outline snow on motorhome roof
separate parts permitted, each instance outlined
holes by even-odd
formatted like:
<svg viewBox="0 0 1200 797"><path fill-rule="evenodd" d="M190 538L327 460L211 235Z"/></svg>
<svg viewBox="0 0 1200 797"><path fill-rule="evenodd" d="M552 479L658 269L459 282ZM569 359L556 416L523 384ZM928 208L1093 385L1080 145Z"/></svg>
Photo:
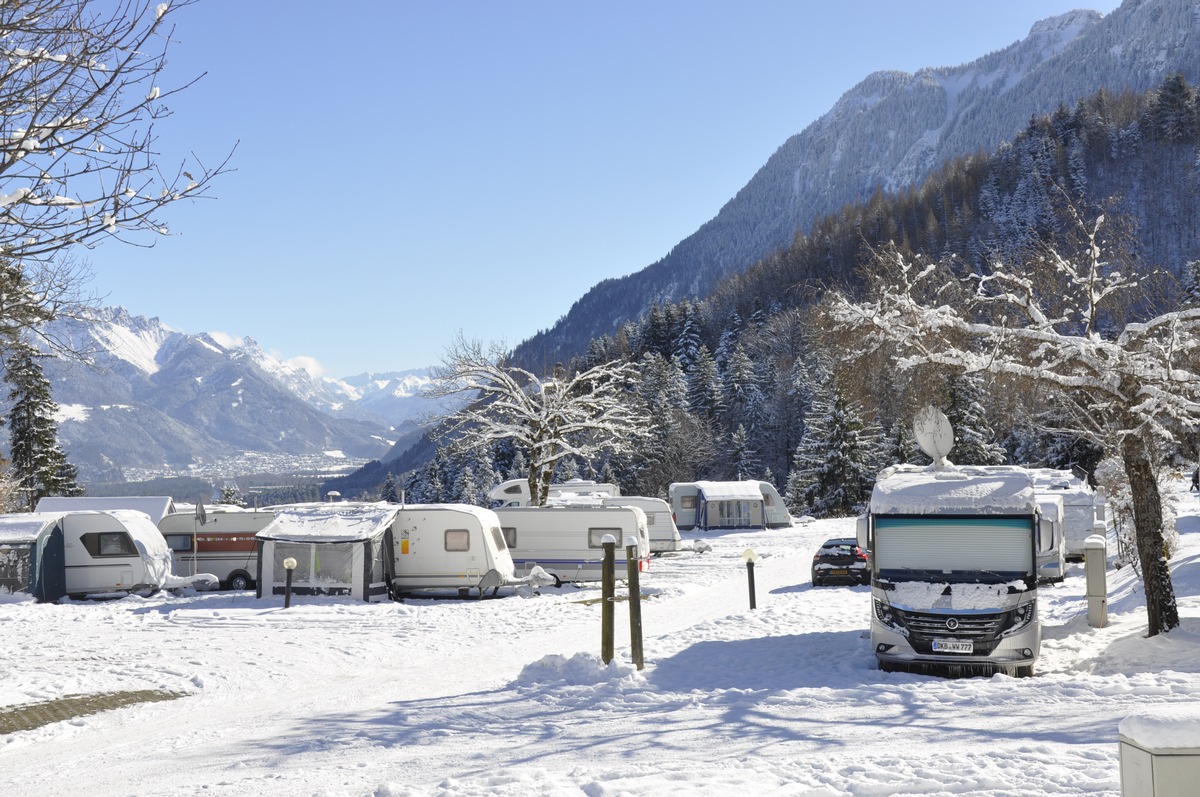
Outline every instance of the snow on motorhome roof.
<svg viewBox="0 0 1200 797"><path fill-rule="evenodd" d="M390 524L401 507L394 504L317 504L280 510L273 521L256 534L259 538L275 540L297 540L307 542L345 542L369 539L380 533Z"/></svg>
<svg viewBox="0 0 1200 797"><path fill-rule="evenodd" d="M1032 514L1038 510L1032 481L1028 473L1021 470L994 470L964 466L953 466L937 469L912 466L895 466L880 472L873 491L870 506L872 514L911 514L930 515L964 513L972 514L1007 513Z"/></svg>

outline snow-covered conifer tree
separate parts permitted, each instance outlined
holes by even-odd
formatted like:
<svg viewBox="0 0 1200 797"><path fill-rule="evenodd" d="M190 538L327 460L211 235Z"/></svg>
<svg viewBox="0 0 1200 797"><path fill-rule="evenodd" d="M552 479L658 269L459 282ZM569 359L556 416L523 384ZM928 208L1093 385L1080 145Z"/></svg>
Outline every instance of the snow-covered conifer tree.
<svg viewBox="0 0 1200 797"><path fill-rule="evenodd" d="M55 414L58 408L51 398L49 384L39 363L37 354L27 345L19 344L10 351L6 361L5 379L10 386L9 398L11 402L7 423L10 433L12 472L21 489L28 493L30 510L41 497L78 495L83 492L78 486L75 468L70 464L58 441Z"/></svg>
<svg viewBox="0 0 1200 797"><path fill-rule="evenodd" d="M1004 463L1006 458L1004 450L995 440L995 434L988 420L981 400L982 394L981 380L978 374L954 373L949 378L947 386L947 404L945 413L954 431L955 443L949 455L950 460L959 465L991 465Z"/></svg>

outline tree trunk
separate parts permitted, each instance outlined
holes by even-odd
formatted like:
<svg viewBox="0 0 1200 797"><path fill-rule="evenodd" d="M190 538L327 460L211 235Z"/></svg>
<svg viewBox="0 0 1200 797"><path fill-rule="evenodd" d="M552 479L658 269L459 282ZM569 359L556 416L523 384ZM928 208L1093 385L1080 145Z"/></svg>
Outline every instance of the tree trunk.
<svg viewBox="0 0 1200 797"><path fill-rule="evenodd" d="M541 470L534 462L531 457L529 468L528 483L530 498L530 506L541 506Z"/></svg>
<svg viewBox="0 0 1200 797"><path fill-rule="evenodd" d="M1161 497L1144 441L1138 436L1129 433L1122 442L1124 466L1131 487L1136 543L1145 592L1150 636L1167 632L1181 624L1165 551Z"/></svg>

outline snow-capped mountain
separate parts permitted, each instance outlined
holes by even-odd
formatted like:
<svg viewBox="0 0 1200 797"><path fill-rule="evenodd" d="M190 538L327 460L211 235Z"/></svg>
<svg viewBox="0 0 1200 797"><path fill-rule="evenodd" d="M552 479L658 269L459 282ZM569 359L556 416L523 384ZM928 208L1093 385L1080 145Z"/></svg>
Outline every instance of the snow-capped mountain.
<svg viewBox="0 0 1200 797"><path fill-rule="evenodd" d="M615 332L623 322L641 317L653 305L708 295L722 279L746 269L807 231L814 220L852 202L868 199L875 190L896 190L915 185L941 163L960 155L991 151L1025 127L1033 116L1052 113L1061 103L1069 106L1100 89L1145 92L1175 72L1194 83L1200 80L1200 5L1194 0L1128 0L1106 17L1094 11L1075 11L1035 23L1027 38L961 66L922 69L914 74L896 71L874 72L844 94L826 114L786 141L713 219L675 246L665 258L627 277L605 280L591 289L551 328L520 344L515 351L517 361L561 361L585 352L592 338Z"/></svg>
<svg viewBox="0 0 1200 797"><path fill-rule="evenodd" d="M44 366L60 409L60 433L64 446L85 480L117 480L130 472L177 472L232 458L297 457L370 459L385 455L399 436L410 434L415 420L437 409L417 392L428 376L420 371L364 375L346 381L317 377L266 352L251 338L231 342L206 333L188 334L171 329L156 318L133 316L121 308L100 308L79 319L59 320L47 329L48 337L87 357L87 364L49 357Z"/></svg>

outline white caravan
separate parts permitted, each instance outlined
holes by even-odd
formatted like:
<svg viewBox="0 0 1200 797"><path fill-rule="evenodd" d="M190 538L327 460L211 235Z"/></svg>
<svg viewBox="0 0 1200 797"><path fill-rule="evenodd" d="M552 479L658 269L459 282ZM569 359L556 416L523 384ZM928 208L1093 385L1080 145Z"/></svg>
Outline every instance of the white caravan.
<svg viewBox="0 0 1200 797"><path fill-rule="evenodd" d="M1037 494L1042 532L1039 536L1039 545L1037 555L1038 580L1043 584L1062 582L1065 577L1066 555L1064 527L1064 508L1062 496L1046 494L1039 490Z"/></svg>
<svg viewBox="0 0 1200 797"><path fill-rule="evenodd" d="M74 496L70 497L56 496L47 496L39 500L35 508L36 513L63 512L125 510L133 510L142 512L149 516L152 522L156 524L165 516L176 511L173 499L169 496Z"/></svg>
<svg viewBox="0 0 1200 797"><path fill-rule="evenodd" d="M743 481L702 481L687 483L674 483L669 486L670 501L677 527L682 531L697 530L757 529L788 527L792 525L792 519L774 486L768 482L747 480Z"/></svg>
<svg viewBox="0 0 1200 797"><path fill-rule="evenodd" d="M600 483L588 480L576 479L561 483L551 484L548 491L548 499L559 498L590 498L601 499L620 495L620 487L611 483ZM531 499L527 477L526 479L513 479L503 482L490 490L487 496L491 508L529 506Z"/></svg>
<svg viewBox="0 0 1200 797"><path fill-rule="evenodd" d="M284 592L287 574L283 564L288 557L298 560L292 576L293 593L304 594L350 595L365 601L379 601L415 590L431 589L484 590L517 583L498 520L490 510L462 504L404 505L381 503L323 503L280 508L275 519L257 535L260 543L260 579L258 597Z"/></svg>
<svg viewBox="0 0 1200 797"><path fill-rule="evenodd" d="M253 589L258 567L258 554L257 533L266 527L274 518L274 512L221 507L216 510L169 514L158 523L158 527L172 552L174 571L177 575L186 576L198 573L212 573L224 588L235 590Z"/></svg>
<svg viewBox="0 0 1200 797"><path fill-rule="evenodd" d="M605 506L630 506L639 508L645 513L648 535L650 554L659 554L677 551L683 548L682 539L674 520L670 505L664 499L638 496L607 497L601 502Z"/></svg>
<svg viewBox="0 0 1200 797"><path fill-rule="evenodd" d="M1107 537L1106 503L1102 493L1092 489L1083 478L1069 470L1031 469L1037 492L1042 494L1062 496L1064 516L1063 524L1064 532L1065 557L1067 561L1083 561L1086 539L1095 534Z"/></svg>
<svg viewBox="0 0 1200 797"><path fill-rule="evenodd" d="M1003 671L1020 676L1031 675L1040 651L1041 629L1038 608L1037 548L1042 527L1031 474L1018 468L1006 471L948 465L937 467L895 466L880 473L871 496L868 514L859 519L858 544L870 550L872 609L870 621L871 646L881 669L930 665L968 671Z"/></svg>
<svg viewBox="0 0 1200 797"><path fill-rule="evenodd" d="M599 494L564 493L550 498L547 505L554 506L634 506L640 508L645 513L651 554L654 555L681 550L683 545L670 505L663 499L639 496L613 496L603 497Z"/></svg>
<svg viewBox="0 0 1200 797"><path fill-rule="evenodd" d="M393 595L421 589L456 589L463 593L476 588L481 598L484 591L515 583L514 564L502 533L500 521L494 511L466 504L432 504L428 505L406 505L399 509L392 524L394 564L391 580Z"/></svg>
<svg viewBox="0 0 1200 797"><path fill-rule="evenodd" d="M638 540L635 552L639 570L644 569L649 559L650 547L645 513L639 508L630 506L592 507L573 505L535 507L505 507L494 510L498 518L517 573L529 575L537 566L554 578L556 587L565 582L598 581L602 578L603 536L610 534L616 539L616 576L619 580L627 570L626 541L630 537Z"/></svg>
<svg viewBox="0 0 1200 797"><path fill-rule="evenodd" d="M131 593L150 594L165 587L190 586L195 582L176 579L171 572L171 554L161 534L145 513L131 510L113 510L25 514L26 522L41 524L34 544L31 565L30 587L34 597L41 601L53 601L65 596L80 597Z"/></svg>

